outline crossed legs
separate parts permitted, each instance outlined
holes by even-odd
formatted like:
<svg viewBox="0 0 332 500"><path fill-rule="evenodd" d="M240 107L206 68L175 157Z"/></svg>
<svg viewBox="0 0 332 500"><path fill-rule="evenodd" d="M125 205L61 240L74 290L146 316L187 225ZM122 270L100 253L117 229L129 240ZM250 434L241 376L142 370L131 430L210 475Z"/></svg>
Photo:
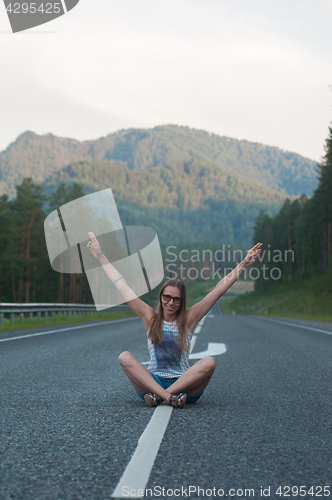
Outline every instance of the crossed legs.
<svg viewBox="0 0 332 500"><path fill-rule="evenodd" d="M200 393L208 384L214 371L216 363L213 357L206 357L198 361L192 366L166 390L161 387L154 379L147 368L140 363L130 352L126 351L120 354L119 359L121 366L133 385L139 392L144 393L151 392L161 397L167 404L171 394L177 394L183 392L192 395Z"/></svg>

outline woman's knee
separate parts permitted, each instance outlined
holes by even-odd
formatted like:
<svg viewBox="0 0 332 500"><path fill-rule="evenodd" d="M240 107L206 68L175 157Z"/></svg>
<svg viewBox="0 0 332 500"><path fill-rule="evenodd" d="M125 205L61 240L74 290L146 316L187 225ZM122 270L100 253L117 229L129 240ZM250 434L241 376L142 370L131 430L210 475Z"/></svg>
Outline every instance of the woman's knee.
<svg viewBox="0 0 332 500"><path fill-rule="evenodd" d="M132 358L132 354L128 351L125 351L120 354L118 359L119 359L120 364L122 367L127 365L129 364Z"/></svg>
<svg viewBox="0 0 332 500"><path fill-rule="evenodd" d="M209 356L205 358L204 357L205 364L205 368L208 373L212 375L214 371L216 366L216 362L214 358Z"/></svg>

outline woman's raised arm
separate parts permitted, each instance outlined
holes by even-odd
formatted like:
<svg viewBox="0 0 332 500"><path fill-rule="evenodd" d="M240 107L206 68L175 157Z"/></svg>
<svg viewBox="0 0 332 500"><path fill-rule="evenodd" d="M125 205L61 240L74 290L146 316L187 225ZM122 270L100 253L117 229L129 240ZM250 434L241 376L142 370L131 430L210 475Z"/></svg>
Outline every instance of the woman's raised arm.
<svg viewBox="0 0 332 500"><path fill-rule="evenodd" d="M89 232L90 241L87 246L94 257L99 261L105 272L114 285L120 292L125 302L127 302L132 310L144 324L146 330L148 329L150 321L156 313L150 306L137 297L136 293L129 287L125 279L109 261L102 251L99 243L93 232Z"/></svg>
<svg viewBox="0 0 332 500"><path fill-rule="evenodd" d="M187 312L187 326L192 333L196 325L207 313L220 298L235 282L239 278L246 268L252 265L257 259L261 251L262 243L256 243L248 252L244 260L222 279L219 282L212 291L205 296L201 301L193 305Z"/></svg>

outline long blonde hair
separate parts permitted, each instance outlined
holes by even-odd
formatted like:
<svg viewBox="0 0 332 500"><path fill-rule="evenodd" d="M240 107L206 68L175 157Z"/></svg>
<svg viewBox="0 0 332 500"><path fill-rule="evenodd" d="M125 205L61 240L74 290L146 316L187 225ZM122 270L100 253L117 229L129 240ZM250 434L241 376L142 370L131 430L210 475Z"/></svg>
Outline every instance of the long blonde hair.
<svg viewBox="0 0 332 500"><path fill-rule="evenodd" d="M179 337L179 341L181 348L181 352L184 352L187 342L186 308L186 289L184 284L182 280L174 279L170 279L163 285L159 293L159 297L157 314L152 318L150 325L148 336L151 342L155 344L163 340L162 331L162 323L164 319L163 314L162 295L164 291L167 286L172 286L177 288L180 290L182 299L177 318Z"/></svg>

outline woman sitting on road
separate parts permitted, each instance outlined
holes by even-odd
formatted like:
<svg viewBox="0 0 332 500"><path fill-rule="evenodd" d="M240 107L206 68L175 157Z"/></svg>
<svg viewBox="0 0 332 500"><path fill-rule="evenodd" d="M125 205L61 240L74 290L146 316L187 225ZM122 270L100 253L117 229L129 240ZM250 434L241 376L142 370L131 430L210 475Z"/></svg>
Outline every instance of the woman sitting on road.
<svg viewBox="0 0 332 500"><path fill-rule="evenodd" d="M262 243L257 243L247 254L243 261L231 272L218 282L215 288L200 301L187 310L186 305L186 291L184 283L180 280L169 279L162 287L159 294L159 303L157 312L139 298L127 284L125 280L103 254L96 238L93 233L89 232L90 240L88 246L94 257L98 259L108 276L125 299L132 310L142 322L147 333L150 359L149 369L144 366L128 351L121 353L119 357L120 364L140 397L150 406L154 407L163 401L167 404L180 408L186 403L194 403L199 399L210 380L214 371L216 363L213 357L205 357L189 367L189 354L191 337L196 325L239 277L245 269L255 262L261 250Z"/></svg>

